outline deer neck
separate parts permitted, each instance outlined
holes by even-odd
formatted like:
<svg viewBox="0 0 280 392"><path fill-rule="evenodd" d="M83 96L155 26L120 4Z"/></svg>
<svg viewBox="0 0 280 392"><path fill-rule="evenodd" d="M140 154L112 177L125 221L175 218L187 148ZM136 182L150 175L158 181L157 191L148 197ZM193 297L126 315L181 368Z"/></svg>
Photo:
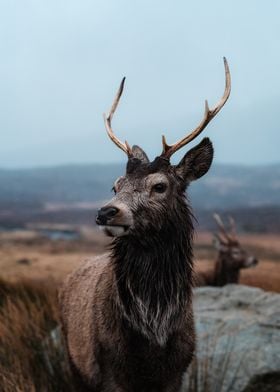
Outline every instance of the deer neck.
<svg viewBox="0 0 280 392"><path fill-rule="evenodd" d="M118 294L118 300L124 315L132 327L150 339L163 346L168 338L169 333L173 331L182 316L182 308L187 302L191 303L192 277L192 238L193 230L191 216L182 217L182 222L177 221L176 225L171 221L159 232L141 233L136 236L121 237L113 244L113 258Z"/></svg>
<svg viewBox="0 0 280 392"><path fill-rule="evenodd" d="M219 257L216 263L215 270L215 278L214 285L217 286L223 286L230 283L238 283L240 274L239 269L230 267L227 264L227 256L225 255L219 255Z"/></svg>

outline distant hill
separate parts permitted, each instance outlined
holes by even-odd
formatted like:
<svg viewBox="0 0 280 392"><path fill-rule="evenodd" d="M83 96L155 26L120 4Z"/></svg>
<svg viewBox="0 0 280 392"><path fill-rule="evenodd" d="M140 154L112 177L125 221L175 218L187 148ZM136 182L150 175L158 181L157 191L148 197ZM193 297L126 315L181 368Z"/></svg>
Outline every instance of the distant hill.
<svg viewBox="0 0 280 392"><path fill-rule="evenodd" d="M14 225L23 225L27 222L59 222L92 224L94 219L94 212L102 201L112 198L111 188L115 179L124 172L125 167L121 164L112 164L104 165L93 164L89 165L73 165L45 168L14 170L0 170L0 226ZM274 219L274 231L280 229L280 165L257 167L226 165L219 165L215 164L207 175L198 181L191 184L188 193L193 207L200 220L202 228L211 226L211 215L213 210L226 211L231 211L243 221L245 229L268 230L269 222L264 217L269 216ZM257 222L261 221L261 225Z"/></svg>
<svg viewBox="0 0 280 392"><path fill-rule="evenodd" d="M98 201L110 198L110 190L116 177L122 174L124 170L124 165L118 164L101 165L94 164L90 165L74 165L46 168L15 170L0 170L0 206L8 205L27 204L33 203L38 204L49 202L60 202L65 203ZM257 167L226 165L214 165L206 176L191 184L189 192L194 207L206 209L218 208L230 208L267 205L280 205L280 165Z"/></svg>
<svg viewBox="0 0 280 392"><path fill-rule="evenodd" d="M197 221L196 227L202 230L216 231L217 226L213 218L213 212L218 212L221 216L226 225L228 221L229 216L234 217L239 232L269 233L280 233L280 205L277 206L268 206L248 207L229 209L222 209L216 208L212 210L206 210L196 209L195 214Z"/></svg>
<svg viewBox="0 0 280 392"><path fill-rule="evenodd" d="M113 179L120 175L123 170L122 164L102 165L74 165L45 168L14 170L0 170L0 184L1 189L0 196L0 203L30 203L30 201L38 203L55 202L71 203L72 202L82 202L102 200L109 197Z"/></svg>

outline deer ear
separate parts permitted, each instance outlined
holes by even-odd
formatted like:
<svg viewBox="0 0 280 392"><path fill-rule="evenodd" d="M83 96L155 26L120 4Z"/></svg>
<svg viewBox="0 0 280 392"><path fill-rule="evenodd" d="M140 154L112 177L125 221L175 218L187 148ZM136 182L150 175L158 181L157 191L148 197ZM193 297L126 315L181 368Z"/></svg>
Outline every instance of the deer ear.
<svg viewBox="0 0 280 392"><path fill-rule="evenodd" d="M204 138L199 144L187 152L180 162L175 168L176 174L180 177L187 183L191 181L195 180L206 174L210 167L213 159L214 152L212 143L209 138Z"/></svg>
<svg viewBox="0 0 280 392"><path fill-rule="evenodd" d="M133 157L138 159L143 163L149 163L149 159L143 149L136 145L133 145L132 150Z"/></svg>

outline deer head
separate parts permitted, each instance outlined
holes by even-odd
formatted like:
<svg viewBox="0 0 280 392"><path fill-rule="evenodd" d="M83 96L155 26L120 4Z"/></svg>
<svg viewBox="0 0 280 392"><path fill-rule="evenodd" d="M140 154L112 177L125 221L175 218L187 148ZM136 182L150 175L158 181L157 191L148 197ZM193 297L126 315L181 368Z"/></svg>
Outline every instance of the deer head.
<svg viewBox="0 0 280 392"><path fill-rule="evenodd" d="M258 264L258 260L253 256L247 253L238 241L236 233L236 227L234 219L231 216L229 219L229 225L231 229L227 230L221 218L218 214L214 214L214 218L219 228L219 232L215 236L214 244L219 253L221 257L220 258L225 267L230 270L238 270L243 268L247 268L255 266Z"/></svg>
<svg viewBox="0 0 280 392"><path fill-rule="evenodd" d="M126 174L115 181L113 188L115 195L112 200L100 209L95 222L102 227L107 235L117 237L137 234L138 238L143 232L146 236L159 231L169 223L176 231L177 218L184 214L186 206L185 191L190 182L203 176L210 168L213 157L213 147L211 141L205 137L199 144L188 151L177 165L172 165L169 160L173 154L193 140L204 130L208 123L212 120L225 104L230 94L231 85L229 67L224 57L225 77L225 90L221 99L213 109L210 109L206 100L204 117L198 126L189 134L173 144L168 145L164 136L162 138L163 149L161 155L150 162L145 152L138 146L131 147L126 140L123 144L115 135L111 125L113 117L123 91L125 78L122 81L110 111L108 115L104 115L105 125L109 136L114 143L125 152L128 158Z"/></svg>

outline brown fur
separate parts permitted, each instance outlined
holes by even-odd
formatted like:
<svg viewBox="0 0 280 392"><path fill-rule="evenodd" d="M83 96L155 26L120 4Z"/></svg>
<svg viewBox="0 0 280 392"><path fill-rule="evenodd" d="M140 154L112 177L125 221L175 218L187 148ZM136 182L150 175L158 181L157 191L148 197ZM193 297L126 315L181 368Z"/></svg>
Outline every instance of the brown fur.
<svg viewBox="0 0 280 392"><path fill-rule="evenodd" d="M184 373L192 359L195 346L195 337L192 306L192 237L193 233L192 216L185 197L185 189L191 180L198 178L207 172L212 162L213 148L209 139L204 139L200 144L189 151L177 166L173 166L164 158L157 158L150 164L145 153L138 147L132 148L136 156L129 159L125 176L116 181L114 188L116 195L110 202L99 211L97 221L108 235L114 236L111 253L87 261L67 279L60 293L60 302L63 330L70 360L77 384L77 390L100 392L179 392Z"/></svg>
<svg viewBox="0 0 280 392"><path fill-rule="evenodd" d="M254 256L248 254L241 245L237 239L235 231L227 232L223 225L220 233L216 234L214 243L218 252L218 256L213 269L206 271L201 271L196 274L196 286L223 286L227 284L239 284L240 273L241 269L253 267L257 265L258 261Z"/></svg>
<svg viewBox="0 0 280 392"><path fill-rule="evenodd" d="M202 271L197 272L195 282L196 280L196 286L223 286L231 283L235 284L239 283L240 272L240 268L228 268L226 263L227 259L224 258L227 257L219 253L218 257L212 270Z"/></svg>
<svg viewBox="0 0 280 392"><path fill-rule="evenodd" d="M116 283L109 257L103 256L98 259L88 261L75 273L70 276L66 284L67 290L62 290L60 300L62 304L62 319L66 320L66 329L69 354L72 365L75 370L82 377L77 377L77 385L80 385L80 390L108 391L177 391L181 385L182 375L191 359L194 348L194 334L191 307L191 302L185 305L184 316L178 324L177 331L170 336L166 345L162 347L148 340L138 332L131 329L123 317L116 296ZM95 293L95 302L93 307L91 293ZM70 315L67 309L70 305L72 310ZM85 384L81 384L82 380L86 380ZM190 326L186 332L186 325Z"/></svg>

